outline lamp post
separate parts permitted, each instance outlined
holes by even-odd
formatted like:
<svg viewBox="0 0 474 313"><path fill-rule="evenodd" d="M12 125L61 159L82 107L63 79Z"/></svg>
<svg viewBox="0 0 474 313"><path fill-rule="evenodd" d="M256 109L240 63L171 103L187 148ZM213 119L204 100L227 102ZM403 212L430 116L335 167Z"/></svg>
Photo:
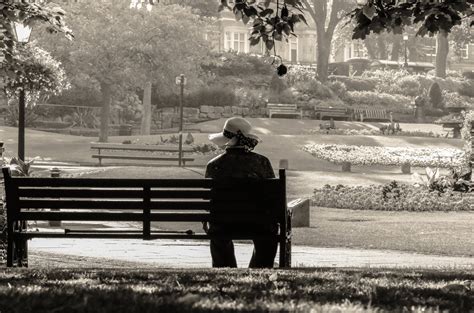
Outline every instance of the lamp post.
<svg viewBox="0 0 474 313"><path fill-rule="evenodd" d="M408 68L408 59L407 48L408 36L406 33L404 36L403 34L404 48L404 67L407 68Z"/></svg>
<svg viewBox="0 0 474 313"><path fill-rule="evenodd" d="M18 158L23 162L25 158L25 91L23 85L20 90L19 96L18 133ZM13 22L12 25L14 36L17 42L23 45L28 43L32 29L31 27L25 24L18 22Z"/></svg>

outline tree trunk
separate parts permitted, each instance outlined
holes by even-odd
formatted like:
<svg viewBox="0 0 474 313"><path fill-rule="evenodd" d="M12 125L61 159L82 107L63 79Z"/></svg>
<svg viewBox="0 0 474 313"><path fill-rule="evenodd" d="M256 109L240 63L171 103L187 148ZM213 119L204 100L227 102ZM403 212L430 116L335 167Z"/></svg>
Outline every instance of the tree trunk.
<svg viewBox="0 0 474 313"><path fill-rule="evenodd" d="M112 94L111 85L102 82L101 87L103 103L101 110L100 123L99 142L107 142L108 140L109 124L110 110L112 99Z"/></svg>
<svg viewBox="0 0 474 313"><path fill-rule="evenodd" d="M369 59L377 59L377 50L374 39L372 38L368 38L363 41L366 48Z"/></svg>
<svg viewBox="0 0 474 313"><path fill-rule="evenodd" d="M448 35L447 31L440 30L437 36L437 42L436 65L436 76L438 77L445 78L446 76L447 58L449 50Z"/></svg>
<svg viewBox="0 0 474 313"><path fill-rule="evenodd" d="M331 46L331 40L328 40L326 33L323 29L318 29L317 32L317 73L318 79L322 82L326 82L328 77L328 69Z"/></svg>
<svg viewBox="0 0 474 313"><path fill-rule="evenodd" d="M384 40L381 35L377 35L377 40L378 58L382 60L387 60L388 58L388 49L386 44Z"/></svg>
<svg viewBox="0 0 474 313"><path fill-rule="evenodd" d="M143 101L143 110L142 114L141 131L141 135L150 135L151 127L151 117L152 113L151 106L151 95L152 83L150 82L146 82L144 90Z"/></svg>
<svg viewBox="0 0 474 313"><path fill-rule="evenodd" d="M401 43L402 39L401 35L395 35L393 38L393 42L391 54L391 61L399 61L401 46L402 48Z"/></svg>

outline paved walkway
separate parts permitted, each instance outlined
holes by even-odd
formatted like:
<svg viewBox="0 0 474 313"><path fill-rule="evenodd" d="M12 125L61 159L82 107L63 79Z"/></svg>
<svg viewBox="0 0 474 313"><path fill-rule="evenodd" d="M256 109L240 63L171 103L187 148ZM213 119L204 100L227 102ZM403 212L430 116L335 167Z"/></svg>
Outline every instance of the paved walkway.
<svg viewBox="0 0 474 313"><path fill-rule="evenodd" d="M211 267L209 247L209 242L193 241L159 240L155 241L129 240L77 239L41 239L37 238L29 241L29 251L34 252L41 252L71 255L85 257L108 258L120 261L143 263L160 267L194 267L198 268ZM293 267L402 267L425 268L459 268L474 269L474 258L427 255L399 252L397 251L367 250L336 248L320 248L305 246L293 246L292 263ZM236 248L236 254L239 267L247 267L252 251L252 244L237 243Z"/></svg>

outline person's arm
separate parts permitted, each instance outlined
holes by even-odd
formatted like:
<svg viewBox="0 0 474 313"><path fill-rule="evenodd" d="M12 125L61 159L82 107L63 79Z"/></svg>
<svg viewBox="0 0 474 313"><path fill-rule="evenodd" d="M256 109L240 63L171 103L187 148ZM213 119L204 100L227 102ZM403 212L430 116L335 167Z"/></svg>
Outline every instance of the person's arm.
<svg viewBox="0 0 474 313"><path fill-rule="evenodd" d="M264 158L263 167L262 165L263 173L263 177L266 178L275 178L275 174L271 163L268 158Z"/></svg>

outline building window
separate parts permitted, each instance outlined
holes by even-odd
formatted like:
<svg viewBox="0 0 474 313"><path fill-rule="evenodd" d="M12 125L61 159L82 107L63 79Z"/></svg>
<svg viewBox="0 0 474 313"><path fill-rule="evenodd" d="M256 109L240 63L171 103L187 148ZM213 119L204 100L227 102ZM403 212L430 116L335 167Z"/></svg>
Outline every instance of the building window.
<svg viewBox="0 0 474 313"><path fill-rule="evenodd" d="M224 49L228 51L235 51L241 53L248 53L247 38L247 34L244 32L234 32L227 31L225 34Z"/></svg>
<svg viewBox="0 0 474 313"><path fill-rule="evenodd" d="M366 56L366 53L364 45L362 42L356 41L357 42L352 42L350 56L350 58L362 58Z"/></svg>
<svg viewBox="0 0 474 313"><path fill-rule="evenodd" d="M298 62L298 38L290 38L289 43L289 58L290 62Z"/></svg>

